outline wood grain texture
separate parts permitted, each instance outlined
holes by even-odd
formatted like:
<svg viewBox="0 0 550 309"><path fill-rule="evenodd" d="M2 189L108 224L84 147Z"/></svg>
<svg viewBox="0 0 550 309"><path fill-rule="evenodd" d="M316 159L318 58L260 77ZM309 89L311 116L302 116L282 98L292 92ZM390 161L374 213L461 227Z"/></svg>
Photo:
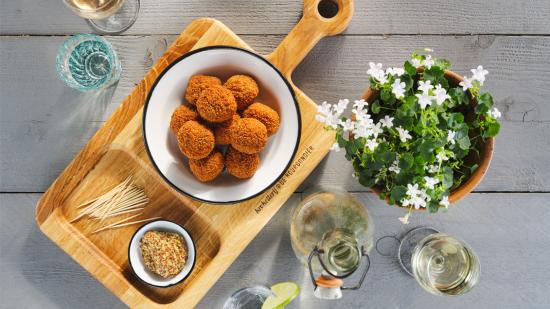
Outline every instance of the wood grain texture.
<svg viewBox="0 0 550 309"><path fill-rule="evenodd" d="M356 13L347 33L352 34L522 34L550 34L550 29L550 5L547 0L466 0L462 1L432 0L409 1L405 0L358 0L356 4ZM142 8L137 22L124 34L178 34L185 25L194 19L202 17L216 18L225 23L238 34L287 34L300 17L302 1L264 0L234 0L230 1L210 0L166 0L162 1L150 0L141 0ZM85 21L75 15L59 1L43 0L2 0L0 4L0 34L39 34L44 35L71 34L91 31Z"/></svg>
<svg viewBox="0 0 550 309"><path fill-rule="evenodd" d="M301 127L301 136L296 155L280 179L263 193L254 198L229 206L211 205L192 200L180 194L161 178L155 170L146 152L142 134L143 106L151 86L163 70L181 56L191 50L214 45L227 45L250 49L248 45L221 23L213 19L201 19L193 22L188 26L126 98L114 113L82 149L50 187L38 202L35 215L37 223L45 234L130 307L193 307L225 271L322 159L326 154L334 140L334 133L323 130L322 124L315 122L316 104L297 88L293 86L302 122L309 124ZM146 211L146 217L160 216L184 226L196 241L197 259L193 272L183 283L167 288L154 288L144 284L133 275L128 263L124 241L131 238L139 226L131 226L94 234L98 226L84 217L73 224L71 220L77 216L79 205L121 182L129 176L133 176L138 185L144 188L152 201ZM314 39L334 34L336 29L343 29L349 21L350 14L342 14L342 19L336 18L327 23L319 16L302 20L292 34L308 29ZM283 49L302 50L304 56L317 40L308 41L292 35L282 43ZM288 55L275 57L277 66L283 67L289 76L298 62ZM304 0L305 8L318 0ZM351 0L340 0L345 3Z"/></svg>
<svg viewBox="0 0 550 309"><path fill-rule="evenodd" d="M373 265L367 277L365 285L358 293L346 292L344 299L335 302L317 301L310 293L311 285L303 268L293 254L288 233L291 210L301 197L297 193L293 196L220 279L196 308L220 308L230 294L240 288L257 284L268 284L290 280L299 283L303 292L288 308L444 308L544 308L550 301L550 296L547 292L547 275L550 271L546 258L549 254L550 212L550 194L471 194L448 212L432 216L415 213L409 226L403 226L397 220L403 211L385 205L370 193L355 194L366 206L374 220L376 238L386 235L397 235L416 225L431 225L467 241L474 249L480 258L482 270L480 284L470 293L457 298L435 297L423 291L414 280L401 271L396 261L371 251ZM124 308L123 304L40 232L32 219L35 204L40 194L1 194L0 199L0 242L3 246L0 256L0 271L3 279L0 283L0 298L5 308L30 308L39 303L42 308Z"/></svg>
<svg viewBox="0 0 550 309"><path fill-rule="evenodd" d="M345 97L352 99L360 96L366 87L366 71L369 61L383 62L388 65L399 65L411 50L427 46L433 47L438 55L453 60L455 72L467 74L470 68L482 64L490 71L485 88L494 95L498 107L503 113L501 134L496 138L495 156L487 176L476 190L489 191L550 191L550 137L550 87L550 37L480 36L437 37L429 36L398 36L378 37L348 36L323 39L293 74L293 82L317 102L332 101ZM40 192L45 190L148 70L176 36L118 36L106 38L115 45L122 61L123 71L122 78L114 93L106 92L95 96L81 93L65 88L55 74L55 51L65 37L2 37L0 47L0 59L10 59L0 63L0 192ZM355 191L365 191L351 177L351 168L340 153L332 153L299 190L316 183L334 184ZM282 36L243 36L244 40L260 53L267 54L282 40Z"/></svg>

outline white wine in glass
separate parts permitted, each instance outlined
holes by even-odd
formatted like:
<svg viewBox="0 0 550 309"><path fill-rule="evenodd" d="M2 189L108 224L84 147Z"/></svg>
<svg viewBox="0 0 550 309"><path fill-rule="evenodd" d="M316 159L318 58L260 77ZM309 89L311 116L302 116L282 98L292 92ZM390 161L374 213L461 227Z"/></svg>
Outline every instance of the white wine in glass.
<svg viewBox="0 0 550 309"><path fill-rule="evenodd" d="M480 275L480 265L477 257L473 251L466 243L451 236L441 233L436 233L423 238L415 247L412 253L411 262L412 273L419 284L427 291L436 295L459 295L464 294L471 290L477 283Z"/></svg>
<svg viewBox="0 0 550 309"><path fill-rule="evenodd" d="M137 18L140 6L140 0L63 0L64 2L73 12L81 17L86 18L92 27L100 32L107 33L119 33L124 31L131 27Z"/></svg>

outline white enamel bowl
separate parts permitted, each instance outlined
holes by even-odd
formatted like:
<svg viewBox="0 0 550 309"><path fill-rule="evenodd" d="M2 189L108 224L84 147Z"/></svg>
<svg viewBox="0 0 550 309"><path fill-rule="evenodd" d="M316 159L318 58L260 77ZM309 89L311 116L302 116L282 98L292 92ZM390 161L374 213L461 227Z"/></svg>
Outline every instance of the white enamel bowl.
<svg viewBox="0 0 550 309"><path fill-rule="evenodd" d="M148 284L158 287L169 287L178 284L188 277L194 267L196 259L196 250L194 242L189 233L181 226L173 222L165 220L155 220L144 225L137 230L131 239L128 251L130 266L139 279ZM144 263L140 247L140 241L145 233L152 230L175 233L182 236L186 243L188 257L185 265L180 273L173 277L169 278L164 278L148 270Z"/></svg>
<svg viewBox="0 0 550 309"><path fill-rule="evenodd" d="M204 48L188 53L172 63L158 78L153 85L145 104L143 118L143 133L146 147L150 158L158 172L169 184L182 193L204 202L216 204L230 204L240 202L255 197L270 187L282 176L294 157L300 140L301 122L299 108L292 88L288 82L276 68L262 57L242 49L224 46ZM240 180L228 175L226 171L214 181L206 183L199 182L190 172L187 160L181 153L178 147L176 138L169 128L171 113L182 103L188 80L195 74L215 75L224 81L231 76L237 74L248 74L257 81L260 88L260 94L256 101L269 105L280 114L281 124L277 133L270 137L266 146L260 154L261 162L256 174L250 179Z"/></svg>

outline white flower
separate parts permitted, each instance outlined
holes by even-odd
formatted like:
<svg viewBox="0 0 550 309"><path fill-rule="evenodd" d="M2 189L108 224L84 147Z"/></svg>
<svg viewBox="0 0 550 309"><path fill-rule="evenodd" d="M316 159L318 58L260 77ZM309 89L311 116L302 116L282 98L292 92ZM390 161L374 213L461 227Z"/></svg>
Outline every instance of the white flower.
<svg viewBox="0 0 550 309"><path fill-rule="evenodd" d="M341 146L340 148L337 142L336 142L331 146L330 150L337 152L338 152L341 150Z"/></svg>
<svg viewBox="0 0 550 309"><path fill-rule="evenodd" d="M427 169L429 173L437 173L439 170L439 166L437 165L431 165L427 166Z"/></svg>
<svg viewBox="0 0 550 309"><path fill-rule="evenodd" d="M398 165L398 160L395 160L392 164L388 169L390 171L396 173L394 174L398 174L400 173L400 169Z"/></svg>
<svg viewBox="0 0 550 309"><path fill-rule="evenodd" d="M440 182L439 181L439 180L435 178L426 176L424 178L425 182L425 186L430 189L434 189L434 185Z"/></svg>
<svg viewBox="0 0 550 309"><path fill-rule="evenodd" d="M430 90L434 88L432 84L431 86L431 81L429 80L427 81L419 81L418 84L418 89L426 93Z"/></svg>
<svg viewBox="0 0 550 309"><path fill-rule="evenodd" d="M437 104L440 105L446 100L451 98L450 97L447 93L445 88L443 88L439 83L435 88L434 92L434 96Z"/></svg>
<svg viewBox="0 0 550 309"><path fill-rule="evenodd" d="M441 200L439 204L440 205L446 208L449 208L447 207L451 204L450 203L448 199L448 196L444 196Z"/></svg>
<svg viewBox="0 0 550 309"><path fill-rule="evenodd" d="M502 115L500 111L495 107L493 108L489 111L488 110L488 115L492 117L493 118L497 119L501 117Z"/></svg>
<svg viewBox="0 0 550 309"><path fill-rule="evenodd" d="M352 131L354 128L354 123L351 119L347 119L345 122L341 120L339 122L340 125L344 131Z"/></svg>
<svg viewBox="0 0 550 309"><path fill-rule="evenodd" d="M355 172L354 172L351 174L352 178L357 179L357 176Z"/></svg>
<svg viewBox="0 0 550 309"><path fill-rule="evenodd" d="M393 126L393 123L394 117L391 117L387 115L385 115L384 119L380 119L379 122L380 123L381 123L383 127L390 128L394 127Z"/></svg>
<svg viewBox="0 0 550 309"><path fill-rule="evenodd" d="M408 184L407 186L407 190L406 195L407 193L408 198L406 198L402 199L402 205L405 206L412 205L417 209L421 208L422 207L426 207L427 202L431 199L429 197L424 190L419 190L418 188L418 184Z"/></svg>
<svg viewBox="0 0 550 309"><path fill-rule="evenodd" d="M454 145L455 143L455 138L456 132L451 130L448 130L447 141L448 142L449 142Z"/></svg>
<svg viewBox="0 0 550 309"><path fill-rule="evenodd" d="M368 107L368 102L367 102L363 99L359 100L355 100L353 106L354 109L359 110L363 110L367 105Z"/></svg>
<svg viewBox="0 0 550 309"><path fill-rule="evenodd" d="M427 105L428 106L432 104L433 97L428 94L428 92L424 92L421 94L416 94L417 99L418 97L418 102L421 108L421 109L425 109Z"/></svg>
<svg viewBox="0 0 550 309"><path fill-rule="evenodd" d="M446 154L444 150L442 151L440 151L436 156L437 160L440 162L447 161L449 159Z"/></svg>
<svg viewBox="0 0 550 309"><path fill-rule="evenodd" d="M405 90L405 86L406 86L405 82L400 82L402 81L398 78L397 78L392 85L392 93L397 97L395 98L400 99L404 97Z"/></svg>
<svg viewBox="0 0 550 309"><path fill-rule="evenodd" d="M367 70L367 74L371 76L377 80L382 84L386 83L387 82L387 78L385 73L383 69L382 68L382 64L380 63L374 64L376 63L370 62L369 65L370 68Z"/></svg>
<svg viewBox="0 0 550 309"><path fill-rule="evenodd" d="M347 99L341 99L343 100L339 100L339 102L333 107L336 113L338 114L342 114L347 108L348 104L349 104L349 100Z"/></svg>
<svg viewBox="0 0 550 309"><path fill-rule="evenodd" d="M424 66L428 69L430 69L435 63L435 61L433 60L431 55L427 55L425 60L424 61Z"/></svg>
<svg viewBox="0 0 550 309"><path fill-rule="evenodd" d="M416 68L418 68L422 66L422 61L420 59L416 58L412 58L410 62L411 62L412 65Z"/></svg>
<svg viewBox="0 0 550 309"><path fill-rule="evenodd" d="M372 135L376 138L376 136L377 138L379 134L383 133L383 131L381 127L381 123L380 122L373 126L371 126Z"/></svg>
<svg viewBox="0 0 550 309"><path fill-rule="evenodd" d="M401 223L404 224L409 224L409 219L411 212L408 212L407 214L402 217L400 217L398 218Z"/></svg>
<svg viewBox="0 0 550 309"><path fill-rule="evenodd" d="M374 139L369 139L368 141L367 139L366 146L372 151L374 151L377 146L378 146L378 142Z"/></svg>
<svg viewBox="0 0 550 309"><path fill-rule="evenodd" d="M460 87L461 85L463 89L463 91L465 91L473 87L472 82L473 80L469 78L465 77L464 76L464 80L459 83Z"/></svg>
<svg viewBox="0 0 550 309"><path fill-rule="evenodd" d="M401 142L406 142L407 140L412 138L412 136L410 135L408 130L404 129L401 127L397 127L396 130L398 131Z"/></svg>
<svg viewBox="0 0 550 309"><path fill-rule="evenodd" d="M403 68L399 68L391 67L386 69L386 74L389 75L394 75L399 76L404 75L405 72Z"/></svg>
<svg viewBox="0 0 550 309"><path fill-rule="evenodd" d="M483 69L483 66L480 65L476 68L478 69L472 69L471 71L473 75L471 79L476 80L480 82L480 85L484 85L483 84L485 80L485 76L489 73L487 70Z"/></svg>
<svg viewBox="0 0 550 309"><path fill-rule="evenodd" d="M372 122L370 113L369 115L367 111L368 110L360 109L352 109L352 113L355 115L355 119L358 123L359 122L371 120L369 121Z"/></svg>
<svg viewBox="0 0 550 309"><path fill-rule="evenodd" d="M413 184L415 185L409 184L407 184L407 189L406 194L410 196L418 195L420 192L421 191L417 188L419 187L418 184Z"/></svg>

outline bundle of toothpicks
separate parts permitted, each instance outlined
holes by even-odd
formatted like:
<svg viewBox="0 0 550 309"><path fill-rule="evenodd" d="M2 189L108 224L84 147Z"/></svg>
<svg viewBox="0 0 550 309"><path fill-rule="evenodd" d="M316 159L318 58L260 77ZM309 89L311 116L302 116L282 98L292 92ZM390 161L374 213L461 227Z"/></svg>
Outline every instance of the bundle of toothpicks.
<svg viewBox="0 0 550 309"><path fill-rule="evenodd" d="M149 199L142 188L135 186L130 176L125 181L110 190L104 194L81 204L77 208L81 209L78 214L71 222L77 221L84 217L88 217L99 221L99 223L103 223L105 219L111 218L126 214L134 214L131 216L117 221L101 227L94 231L92 234L106 230L113 229L153 220L158 219L158 217L129 221L142 215L144 210L148 203Z"/></svg>

